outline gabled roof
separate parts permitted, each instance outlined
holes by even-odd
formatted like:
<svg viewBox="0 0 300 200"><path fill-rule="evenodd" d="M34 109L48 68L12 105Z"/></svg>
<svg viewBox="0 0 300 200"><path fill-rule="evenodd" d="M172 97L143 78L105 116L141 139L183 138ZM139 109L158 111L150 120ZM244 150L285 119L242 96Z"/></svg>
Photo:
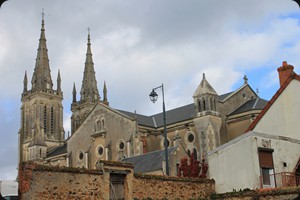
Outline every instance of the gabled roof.
<svg viewBox="0 0 300 200"><path fill-rule="evenodd" d="M52 157L66 153L67 153L67 143L65 143L61 146L59 146L55 148L51 151L49 152L47 152L47 156L46 156L47 158Z"/></svg>
<svg viewBox="0 0 300 200"><path fill-rule="evenodd" d="M194 103L193 103L177 108L167 111L166 112L166 123L167 125L183 121L188 120L193 118L195 114L195 108ZM159 113L151 116L147 116L139 114L128 112L129 111L117 110L120 112L132 118L136 118L139 125L143 125L149 127L154 127L154 128L163 126L163 113Z"/></svg>
<svg viewBox="0 0 300 200"><path fill-rule="evenodd" d="M239 107L231 113L227 116L229 116L245 112L253 110L261 110L267 105L268 101L265 100L260 98L254 98L256 99L251 99L246 102Z"/></svg>
<svg viewBox="0 0 300 200"><path fill-rule="evenodd" d="M288 79L284 82L271 99L267 104L265 107L256 118L245 132L252 131L256 126L261 119L265 114L278 98L287 87L293 79L300 81L300 76L295 73L291 73Z"/></svg>
<svg viewBox="0 0 300 200"><path fill-rule="evenodd" d="M254 90L248 85L250 84L246 83L241 86L241 87L234 91L226 94L222 95L219 96L219 101L224 102L226 101L234 95L243 89L243 88L248 87L254 92L253 93L256 94L255 91L253 91Z"/></svg>
<svg viewBox="0 0 300 200"><path fill-rule="evenodd" d="M134 166L134 172L137 173L142 173L156 171L162 169L162 163L165 157L165 150L158 150L160 151L155 151L148 153L136 156L123 159L122 162L129 162L133 164ZM172 148L168 148L168 155L170 156L177 148L178 147L170 147Z"/></svg>

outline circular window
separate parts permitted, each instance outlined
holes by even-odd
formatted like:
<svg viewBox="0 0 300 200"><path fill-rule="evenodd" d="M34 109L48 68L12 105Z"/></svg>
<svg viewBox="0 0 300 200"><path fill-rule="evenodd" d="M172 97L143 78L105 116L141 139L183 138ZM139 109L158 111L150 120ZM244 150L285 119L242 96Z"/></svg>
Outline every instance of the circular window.
<svg viewBox="0 0 300 200"><path fill-rule="evenodd" d="M81 151L79 151L78 154L78 160L81 161L82 161L84 157L84 153Z"/></svg>
<svg viewBox="0 0 300 200"><path fill-rule="evenodd" d="M164 149L165 148L164 143L164 142L165 141L163 137L161 140L160 146L161 144L161 149ZM171 139L167 138L167 146L170 147L170 140Z"/></svg>
<svg viewBox="0 0 300 200"><path fill-rule="evenodd" d="M185 142L188 143L193 143L195 140L195 134L193 132L189 131L185 134Z"/></svg>
<svg viewBox="0 0 300 200"><path fill-rule="evenodd" d="M125 145L124 142L120 142L119 146L120 150L124 150Z"/></svg>
<svg viewBox="0 0 300 200"><path fill-rule="evenodd" d="M117 142L116 147L117 151L124 151L125 149L125 144L124 140L121 139Z"/></svg>
<svg viewBox="0 0 300 200"><path fill-rule="evenodd" d="M189 142L193 142L194 140L194 135L193 134L189 134L187 139L188 139Z"/></svg>
<svg viewBox="0 0 300 200"><path fill-rule="evenodd" d="M102 146L98 146L98 147L97 151L99 156L102 156L104 151L103 147Z"/></svg>

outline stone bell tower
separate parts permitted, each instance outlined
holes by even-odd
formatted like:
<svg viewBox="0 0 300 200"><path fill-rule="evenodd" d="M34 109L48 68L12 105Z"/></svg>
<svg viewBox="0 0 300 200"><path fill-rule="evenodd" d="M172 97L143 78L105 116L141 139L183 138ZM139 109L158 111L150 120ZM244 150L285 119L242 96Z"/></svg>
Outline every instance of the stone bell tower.
<svg viewBox="0 0 300 200"><path fill-rule="evenodd" d="M215 148L220 145L220 130L222 122L220 114L217 109L217 101L218 95L214 89L209 83L206 79L205 74L203 74L203 78L200 84L193 95L195 107L195 114L194 123L196 128L199 135L199 140L200 148L199 146L200 154L205 155L207 152Z"/></svg>
<svg viewBox="0 0 300 200"><path fill-rule="evenodd" d="M60 73L58 70L57 83L57 89L53 90L53 85L49 63L44 24L44 16L42 20L41 32L39 42L35 66L31 81L31 88L29 91L27 85L28 85L27 74L25 71L23 91L21 99L22 103L21 110L21 124L19 132L19 162L25 161L41 159L46 156L46 149L61 145L64 141L63 114L63 105L62 107L63 93L61 90L61 80Z"/></svg>

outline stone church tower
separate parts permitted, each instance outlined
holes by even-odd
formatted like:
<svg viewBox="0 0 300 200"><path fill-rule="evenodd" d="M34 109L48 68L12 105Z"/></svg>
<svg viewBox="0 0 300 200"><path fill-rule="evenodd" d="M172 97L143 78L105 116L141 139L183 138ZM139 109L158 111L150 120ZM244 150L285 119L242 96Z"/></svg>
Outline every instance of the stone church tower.
<svg viewBox="0 0 300 200"><path fill-rule="evenodd" d="M73 134L85 119L87 116L95 106L97 103L102 102L108 105L106 84L104 81L103 96L103 101L100 100L99 90L98 92L97 84L94 67L94 63L92 57L91 45L90 38L90 33L88 33L87 51L83 78L80 94L80 99L81 100L77 101L77 94L75 84L74 82L73 91L73 100L71 106L72 115L71 120L71 133Z"/></svg>
<svg viewBox="0 0 300 200"><path fill-rule="evenodd" d="M43 17L39 43L34 71L31 82L31 90L27 89L28 82L27 77L27 73L25 72L23 91L21 99L22 103L21 110L21 124L19 132L19 161L38 160L43 159L46 155L47 149L61 145L64 141L63 114L63 105L62 107L63 94L61 90L61 80L60 73L58 70L57 85L57 89L54 91L51 75L47 50L45 32L44 23L44 19Z"/></svg>
<svg viewBox="0 0 300 200"><path fill-rule="evenodd" d="M214 89L205 78L205 74L203 74L203 78L200 84L196 90L193 96L196 110L195 109L196 114L194 119L194 123L196 128L199 135L200 153L205 156L209 150L210 151L220 145L220 132L222 121L220 114L217 109L217 105L218 95Z"/></svg>

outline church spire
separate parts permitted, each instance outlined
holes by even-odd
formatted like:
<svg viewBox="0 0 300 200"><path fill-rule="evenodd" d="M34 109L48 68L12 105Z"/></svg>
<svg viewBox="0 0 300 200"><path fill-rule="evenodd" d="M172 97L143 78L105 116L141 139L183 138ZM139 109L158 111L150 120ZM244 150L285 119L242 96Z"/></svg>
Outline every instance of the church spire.
<svg viewBox="0 0 300 200"><path fill-rule="evenodd" d="M75 83L74 81L73 88L73 102L74 104L77 100L76 99L77 92L76 91Z"/></svg>
<svg viewBox="0 0 300 200"><path fill-rule="evenodd" d="M97 83L95 75L93 59L92 58L91 46L90 39L90 32L88 32L88 38L87 49L85 65L84 73L81 90L80 95L81 93L81 101L93 101L91 102L99 101L100 99L99 93L97 87ZM88 31L90 30L89 28Z"/></svg>
<svg viewBox="0 0 300 200"><path fill-rule="evenodd" d="M23 88L23 92L27 92L27 86L28 82L27 77L27 71L25 71L24 80L23 81L24 87Z"/></svg>
<svg viewBox="0 0 300 200"><path fill-rule="evenodd" d="M50 70L46 41L44 23L44 11L42 14L42 21L41 32L39 42L38 50L36 60L35 67L32 79L32 90L41 90L50 89L52 90L53 85L51 77Z"/></svg>
<svg viewBox="0 0 300 200"><path fill-rule="evenodd" d="M58 70L57 83L57 91L60 92L61 92L61 81L60 70Z"/></svg>

